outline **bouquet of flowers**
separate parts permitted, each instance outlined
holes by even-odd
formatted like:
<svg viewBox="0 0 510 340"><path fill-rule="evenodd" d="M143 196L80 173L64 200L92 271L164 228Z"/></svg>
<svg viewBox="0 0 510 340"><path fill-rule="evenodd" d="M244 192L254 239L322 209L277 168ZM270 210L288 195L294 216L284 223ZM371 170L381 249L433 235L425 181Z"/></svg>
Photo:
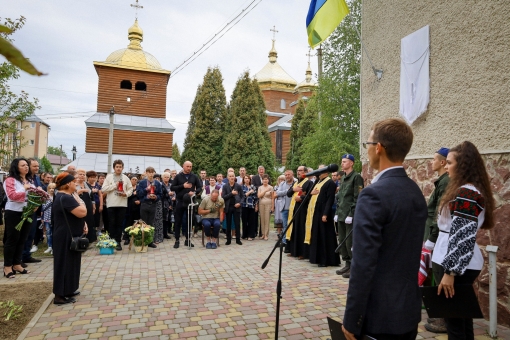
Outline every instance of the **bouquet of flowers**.
<svg viewBox="0 0 510 340"><path fill-rule="evenodd" d="M103 234L99 236L98 235L98 240L96 244L96 247L101 248L113 248L117 246L117 242L113 239L112 240L107 232Z"/></svg>
<svg viewBox="0 0 510 340"><path fill-rule="evenodd" d="M155 228L146 224L146 223L141 220L137 220L132 226L125 228L125 232L129 234L131 239L131 243L133 243L137 247L143 247L148 245L152 243L154 238Z"/></svg>
<svg viewBox="0 0 510 340"><path fill-rule="evenodd" d="M28 220L31 224L32 220L32 216L37 208L50 199L48 193L43 190L36 188L32 188L27 189L26 193L27 197L27 205L23 208L22 215L22 220L15 226L16 230L20 231L24 222Z"/></svg>

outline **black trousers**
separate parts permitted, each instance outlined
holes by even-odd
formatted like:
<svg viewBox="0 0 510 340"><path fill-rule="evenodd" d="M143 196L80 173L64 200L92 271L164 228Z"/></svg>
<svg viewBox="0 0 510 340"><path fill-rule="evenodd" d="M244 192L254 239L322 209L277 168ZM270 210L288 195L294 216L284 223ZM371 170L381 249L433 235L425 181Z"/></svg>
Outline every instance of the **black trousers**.
<svg viewBox="0 0 510 340"><path fill-rule="evenodd" d="M108 231L111 236L116 240L118 244L121 244L123 222L125 218L126 212L127 207L108 207L108 218L109 222Z"/></svg>
<svg viewBox="0 0 510 340"><path fill-rule="evenodd" d="M256 213L254 208L243 207L241 216L243 228L242 237L244 239L250 238L254 238L256 237L257 225L257 213Z"/></svg>
<svg viewBox="0 0 510 340"><path fill-rule="evenodd" d="M148 202L143 202L141 203L140 212L140 218L146 223L151 226L153 226L156 212L156 201L152 201L154 202L146 203Z"/></svg>
<svg viewBox="0 0 510 340"><path fill-rule="evenodd" d="M32 256L30 251L32 247L35 237L38 226L37 219L37 215L34 213L32 216L32 222L29 228L29 230L27 235L25 239L25 242L22 253L22 260L27 260L31 258Z"/></svg>
<svg viewBox="0 0 510 340"><path fill-rule="evenodd" d="M463 318L445 318L447 328L448 336L448 340L474 340L473 319ZM455 276L454 281L454 285L460 285L458 284L468 285L472 285L475 279L479 276L481 270L471 270L467 269L463 275L459 276ZM439 284L444 274L444 270L442 266L433 263L433 269L436 283Z"/></svg>
<svg viewBox="0 0 510 340"><path fill-rule="evenodd" d="M378 340L415 340L417 336L418 332L418 324L416 328L416 329L412 331L402 334L376 334L366 333L368 334L365 334Z"/></svg>
<svg viewBox="0 0 510 340"><path fill-rule="evenodd" d="M226 214L227 222L227 241L230 241L232 237L231 238L232 222L232 216L234 219L234 226L236 233L236 241L240 241L240 217L241 213L233 206L229 206L229 208Z"/></svg>
<svg viewBox="0 0 510 340"><path fill-rule="evenodd" d="M4 266L9 267L21 264L23 248L31 228L31 223L26 220L19 232L15 227L21 220L22 216L22 212L18 212L9 210L5 210L5 232L4 240L5 238L4 249Z"/></svg>
<svg viewBox="0 0 510 340"><path fill-rule="evenodd" d="M182 202L177 202L176 206L174 209L174 227L176 242L179 242L181 229L184 236L188 239L188 215L187 217L188 206Z"/></svg>

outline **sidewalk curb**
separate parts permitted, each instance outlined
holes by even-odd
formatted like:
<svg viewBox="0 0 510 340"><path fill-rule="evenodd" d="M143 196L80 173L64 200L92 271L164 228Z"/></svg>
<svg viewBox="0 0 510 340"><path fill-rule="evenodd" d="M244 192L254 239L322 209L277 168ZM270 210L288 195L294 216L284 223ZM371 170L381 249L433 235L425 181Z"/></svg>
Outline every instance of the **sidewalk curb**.
<svg viewBox="0 0 510 340"><path fill-rule="evenodd" d="M43 303L40 308L21 333L18 337L17 340L21 340L25 339L28 334L31 330L36 324L41 316L46 310L52 301L54 297L54 293L50 293L48 297Z"/></svg>

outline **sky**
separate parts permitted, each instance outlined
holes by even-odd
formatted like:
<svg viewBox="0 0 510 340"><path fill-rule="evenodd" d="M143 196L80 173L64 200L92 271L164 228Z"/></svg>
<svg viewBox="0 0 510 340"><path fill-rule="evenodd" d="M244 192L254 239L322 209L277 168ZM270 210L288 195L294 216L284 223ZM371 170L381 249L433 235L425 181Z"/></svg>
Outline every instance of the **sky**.
<svg viewBox="0 0 510 340"><path fill-rule="evenodd" d="M176 128L173 139L182 151L191 107L198 86L202 81L208 67L218 66L222 73L228 101L238 78L247 69L253 76L267 63L273 33L269 30L276 26L276 47L279 63L298 83L305 79L308 48L305 22L310 0L151 0L140 0L139 4L144 7L138 11L138 22L144 33L142 48L156 57L164 69L173 70L251 3L256 6L250 11L218 41L182 70L171 77L167 89L167 119ZM74 144L77 149L77 157L85 152L85 120L96 112L98 79L92 61L105 61L109 54L128 45L127 30L135 21L134 0L95 0L81 1L49 0L45 1L23 0L9 1L3 0L1 18L26 17L26 25L13 35L15 46L19 48L45 76L37 77L22 73L20 78L11 82L11 90L17 92L24 90L32 97L38 98L41 109L35 113L50 126L49 146L62 145L69 157ZM317 72L316 57L312 57L311 65L315 77Z"/></svg>

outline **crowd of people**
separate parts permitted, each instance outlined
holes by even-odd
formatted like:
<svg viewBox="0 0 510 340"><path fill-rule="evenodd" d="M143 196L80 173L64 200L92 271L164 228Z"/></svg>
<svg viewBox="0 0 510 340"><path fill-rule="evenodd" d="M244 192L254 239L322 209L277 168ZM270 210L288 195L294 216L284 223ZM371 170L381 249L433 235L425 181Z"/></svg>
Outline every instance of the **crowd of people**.
<svg viewBox="0 0 510 340"><path fill-rule="evenodd" d="M4 184L4 277L9 279L31 273L26 264L41 262L31 256L45 234L48 247L46 252L54 254L54 304L73 303L78 294L81 253L69 249L72 238L84 234L92 244L102 233L108 232L118 243L117 250L131 242L124 229L138 219L155 227L154 241L149 246L155 248L161 243L175 237L173 248L179 248L182 232L185 247L194 247L191 239L202 229L207 240L206 249L216 249L219 245L221 232L225 234L225 246L231 245L234 237L237 245L257 239L268 240L273 226L284 244L287 256L323 267L341 265L340 253L345 266L336 273L350 279L343 330L348 340L365 333L380 339L391 338L414 339L420 316L421 299L416 282L422 248L432 253L432 269L439 294L442 290L447 297L454 296L456 284L472 284L482 269L483 257L476 243L476 231L481 228L488 229L494 226L493 214L494 204L488 175L479 152L471 142L465 142L451 149L442 147L433 155L432 168L440 175L427 205L421 190L407 175L402 164L412 145L413 136L410 127L400 119L390 119L375 124L367 142L363 143L372 167L379 171L368 187L364 189L364 180L354 169L355 157L350 154L341 155L341 171L329 173L330 169L321 164L315 172L301 164L295 171L287 169L273 183L262 165L255 174L250 176L242 166L236 175L234 168L228 168L225 178L221 173L209 177L205 168L195 174L189 161L183 163L181 172L167 168L159 175L153 167L147 167L142 175L125 174L123 160L114 160L112 173L107 175L71 167L54 178L49 174L39 174L38 160L19 158L13 160ZM429 319L427 329L436 332L447 331L450 339L474 337L472 319ZM32 222L22 220L22 211L27 202L26 191L32 187L47 191L51 198L33 213ZM375 278L382 284L372 285Z"/></svg>

